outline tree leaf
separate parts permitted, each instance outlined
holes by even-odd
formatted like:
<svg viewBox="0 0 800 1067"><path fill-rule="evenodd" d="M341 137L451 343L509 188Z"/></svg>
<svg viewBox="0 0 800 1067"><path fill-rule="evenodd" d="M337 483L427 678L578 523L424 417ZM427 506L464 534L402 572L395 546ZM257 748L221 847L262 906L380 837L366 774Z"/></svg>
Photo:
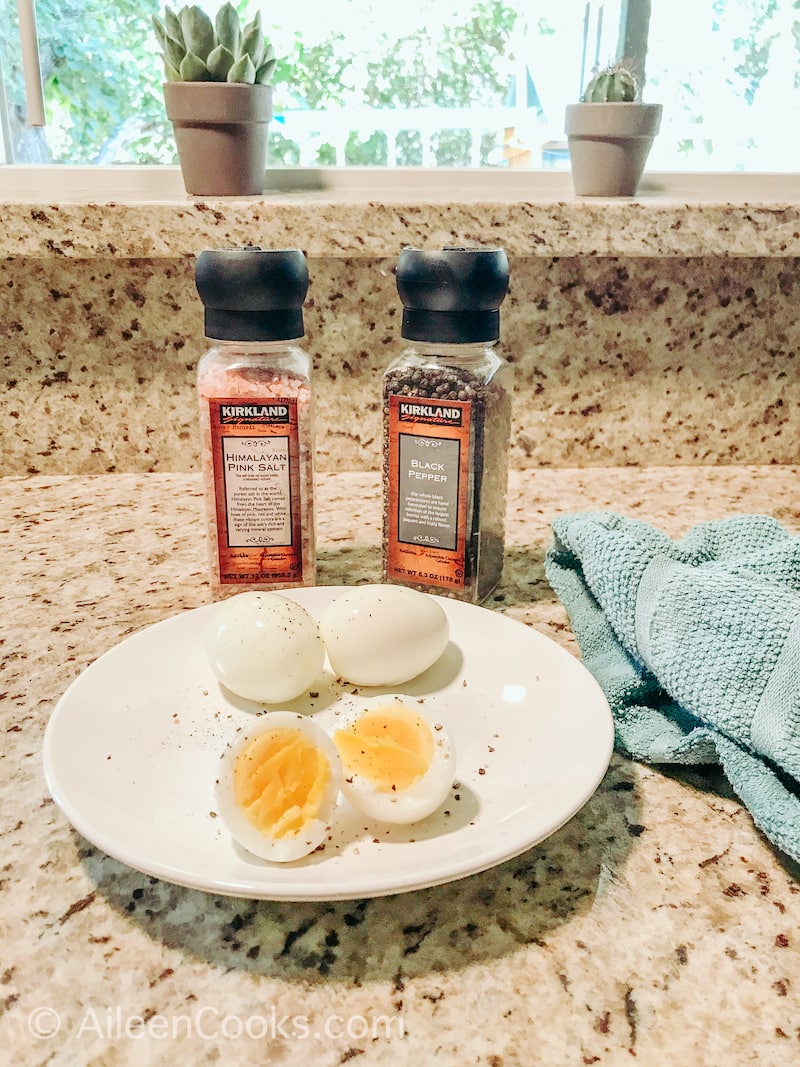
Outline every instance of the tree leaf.
<svg viewBox="0 0 800 1067"><path fill-rule="evenodd" d="M199 57L189 51L181 62L179 70L180 80L192 82L210 80L210 75L205 63Z"/></svg>
<svg viewBox="0 0 800 1067"><path fill-rule="evenodd" d="M227 81L230 83L255 84L256 69L249 55L245 54L237 60L228 72Z"/></svg>
<svg viewBox="0 0 800 1067"><path fill-rule="evenodd" d="M233 53L226 47L220 44L210 53L206 64L213 81L223 82L227 80L228 74L235 61Z"/></svg>
<svg viewBox="0 0 800 1067"><path fill-rule="evenodd" d="M239 51L241 36L240 20L237 12L231 3L227 2L218 11L215 22L217 41L236 57Z"/></svg>
<svg viewBox="0 0 800 1067"><path fill-rule="evenodd" d="M181 9L180 22L187 51L187 53L192 53L204 62L215 45L214 27L208 15L195 5L191 5Z"/></svg>

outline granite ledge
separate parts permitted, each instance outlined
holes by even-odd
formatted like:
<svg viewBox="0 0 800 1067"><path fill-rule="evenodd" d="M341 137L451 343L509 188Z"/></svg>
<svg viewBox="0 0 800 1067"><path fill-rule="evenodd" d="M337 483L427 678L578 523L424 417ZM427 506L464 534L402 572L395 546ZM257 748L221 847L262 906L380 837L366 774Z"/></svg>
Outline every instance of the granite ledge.
<svg viewBox="0 0 800 1067"><path fill-rule="evenodd" d="M261 198L107 202L0 201L0 257L127 258L177 258L198 253L202 248L260 244L266 247L300 247L310 256L346 257L395 256L403 245L424 246L502 244L511 255L522 257L613 256L684 257L791 257L800 255L800 202L787 199L761 202L729 202L674 200L657 196L630 200L558 199L549 201L492 199L438 201L411 197L348 199L310 193L272 195Z"/></svg>

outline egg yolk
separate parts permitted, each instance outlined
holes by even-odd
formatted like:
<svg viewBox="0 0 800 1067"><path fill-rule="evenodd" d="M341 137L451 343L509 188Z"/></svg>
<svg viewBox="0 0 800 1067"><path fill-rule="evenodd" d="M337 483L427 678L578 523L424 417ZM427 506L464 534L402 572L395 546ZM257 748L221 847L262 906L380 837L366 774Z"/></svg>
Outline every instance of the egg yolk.
<svg viewBox="0 0 800 1067"><path fill-rule="evenodd" d="M425 721L407 707L376 708L365 713L346 728L336 731L333 738L347 774L356 775L369 781L381 792L405 790L427 772L433 760L434 744L430 729Z"/></svg>
<svg viewBox="0 0 800 1067"><path fill-rule="evenodd" d="M324 754L299 730L280 728L264 733L253 739L237 757L233 774L234 796L251 823L261 832L275 838L297 836L308 823L318 816L330 774L329 764Z"/></svg>

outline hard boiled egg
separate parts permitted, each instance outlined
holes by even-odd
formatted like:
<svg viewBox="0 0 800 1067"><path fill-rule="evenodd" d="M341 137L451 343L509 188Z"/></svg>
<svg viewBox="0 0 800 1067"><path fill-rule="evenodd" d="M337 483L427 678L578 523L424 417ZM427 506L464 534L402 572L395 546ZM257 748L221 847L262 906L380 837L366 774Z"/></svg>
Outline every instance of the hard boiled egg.
<svg viewBox="0 0 800 1067"><path fill-rule="evenodd" d="M452 740L441 723L432 723L423 715L420 705L399 696L387 696L365 701L362 706L342 713L332 736L342 762L342 794L361 812L372 819L395 824L407 824L423 820L441 806L451 787L455 772L455 752Z"/></svg>
<svg viewBox="0 0 800 1067"><path fill-rule="evenodd" d="M435 663L443 653L449 638L448 618L441 605L429 595L403 586L379 584L354 587L333 599L320 616L319 627L333 672L350 683L369 686L396 686L414 678Z"/></svg>
<svg viewBox="0 0 800 1067"><path fill-rule="evenodd" d="M231 597L218 605L207 633L206 644L209 662L218 680L239 697L265 703L277 703L295 699L318 678L324 665L325 649L316 622L302 605L277 593L249 591Z"/></svg>
<svg viewBox="0 0 800 1067"><path fill-rule="evenodd" d="M222 754L215 794L218 813L237 842L255 855L275 862L288 862L304 857L318 847L330 829L340 789L341 769L337 750L327 733L309 717L286 711L274 711L260 716L253 728L242 733Z"/></svg>

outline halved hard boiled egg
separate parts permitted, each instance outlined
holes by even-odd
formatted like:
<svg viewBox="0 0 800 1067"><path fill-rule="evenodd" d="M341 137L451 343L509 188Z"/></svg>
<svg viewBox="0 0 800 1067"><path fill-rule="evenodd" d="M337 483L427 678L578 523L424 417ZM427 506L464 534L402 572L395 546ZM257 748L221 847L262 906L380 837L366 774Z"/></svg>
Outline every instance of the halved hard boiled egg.
<svg viewBox="0 0 800 1067"><path fill-rule="evenodd" d="M307 716L287 711L273 711L260 716L252 728L241 733L222 755L215 791L218 813L237 842L255 855L275 862L289 862L306 856L320 845L330 829L340 790L341 768L337 749L323 728Z"/></svg>
<svg viewBox="0 0 800 1067"><path fill-rule="evenodd" d="M423 713L419 704L401 696L384 696L365 701L361 706L342 713L332 735L342 763L342 792L354 807L370 818L392 824L410 824L424 819L440 807L452 786L455 773L455 749L451 738L441 723L430 721Z"/></svg>
<svg viewBox="0 0 800 1067"><path fill-rule="evenodd" d="M299 696L317 680L324 666L325 649L317 623L301 604L279 594L263 591L249 591L232 596L216 606L206 637L206 647L210 665L219 681L238 696L262 703L279 703L292 700Z"/></svg>

